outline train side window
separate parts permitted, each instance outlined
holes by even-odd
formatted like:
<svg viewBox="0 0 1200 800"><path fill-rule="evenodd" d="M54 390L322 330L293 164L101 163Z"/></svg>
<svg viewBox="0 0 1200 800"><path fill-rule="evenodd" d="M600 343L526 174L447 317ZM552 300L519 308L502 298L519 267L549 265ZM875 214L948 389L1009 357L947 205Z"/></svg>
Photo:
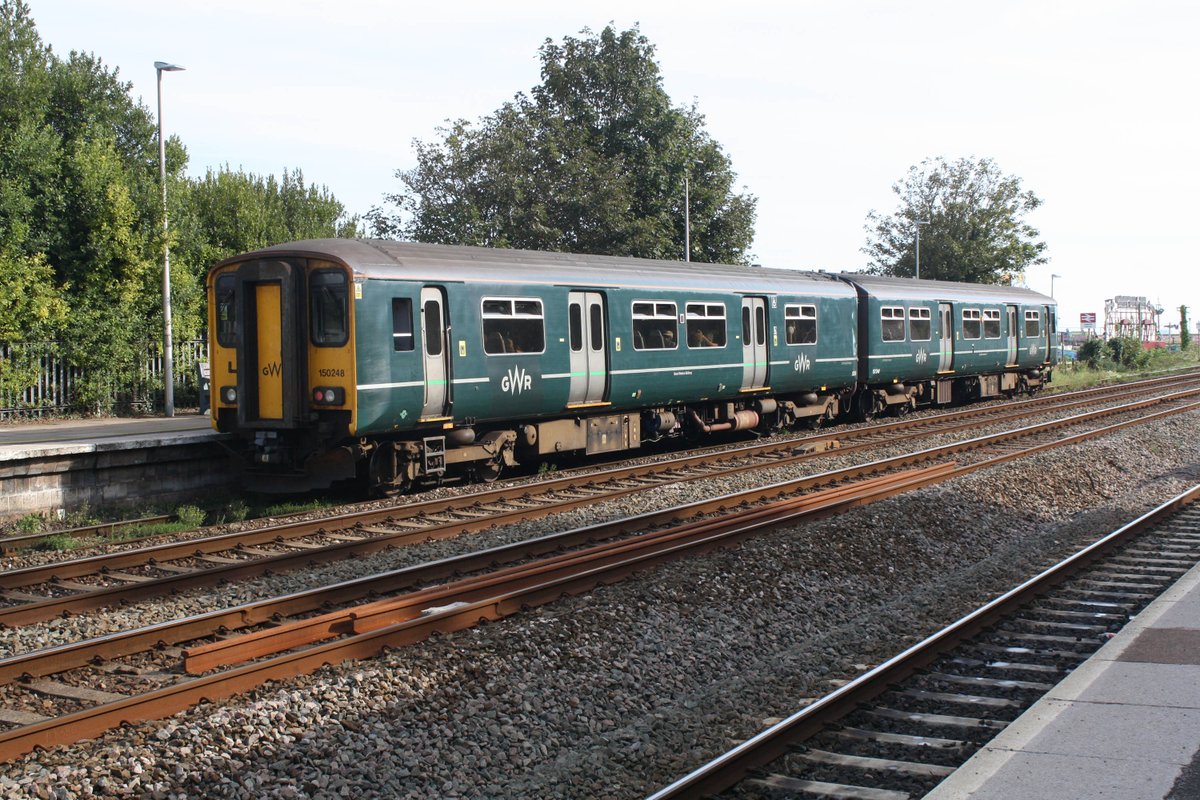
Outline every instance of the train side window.
<svg viewBox="0 0 1200 800"><path fill-rule="evenodd" d="M982 313L983 315L983 334L985 338L992 339L999 339L1001 335L1001 312L996 309L984 309Z"/></svg>
<svg viewBox="0 0 1200 800"><path fill-rule="evenodd" d="M221 275L217 280L215 289L216 307L216 329L218 344L224 347L236 347L237 320L236 301L236 277L232 274Z"/></svg>
<svg viewBox="0 0 1200 800"><path fill-rule="evenodd" d="M633 346L635 350L670 349L677 349L677 305L672 302L635 301L632 305Z"/></svg>
<svg viewBox="0 0 1200 800"><path fill-rule="evenodd" d="M428 356L438 356L442 355L443 337L443 322L441 314L441 303L431 298L424 303L423 308L425 343L425 349Z"/></svg>
<svg viewBox="0 0 1200 800"><path fill-rule="evenodd" d="M813 344L817 342L817 329L816 306L804 304L790 304L785 306L785 340L788 345L805 344Z"/></svg>
<svg viewBox="0 0 1200 800"><path fill-rule="evenodd" d="M929 341L931 338L931 309L922 307L914 307L908 309L909 322L909 336L912 341Z"/></svg>
<svg viewBox="0 0 1200 800"><path fill-rule="evenodd" d="M392 298L393 336L393 349L397 352L414 350L412 303L411 298Z"/></svg>
<svg viewBox="0 0 1200 800"><path fill-rule="evenodd" d="M760 346L765 345L766 341L766 313L764 305L758 305L755 311L755 324L756 344Z"/></svg>
<svg viewBox="0 0 1200 800"><path fill-rule="evenodd" d="M966 339L981 339L981 312L977 309L964 309L962 313L963 337Z"/></svg>
<svg viewBox="0 0 1200 800"><path fill-rule="evenodd" d="M742 332L741 337L744 345L750 345L752 342L751 319L750 306L742 306Z"/></svg>
<svg viewBox="0 0 1200 800"><path fill-rule="evenodd" d="M489 355L520 354L536 354L544 351L544 319L542 301L534 298L484 298L482 302L482 327L485 353Z"/></svg>
<svg viewBox="0 0 1200 800"><path fill-rule="evenodd" d="M881 337L884 342L905 340L905 309L901 307L895 307L883 306L881 310Z"/></svg>
<svg viewBox="0 0 1200 800"><path fill-rule="evenodd" d="M726 321L724 304L716 303L687 303L686 308L686 319L688 342L689 348L703 348L726 347Z"/></svg>
<svg viewBox="0 0 1200 800"><path fill-rule="evenodd" d="M592 352L598 352L604 350L604 338L603 315L601 306L597 303L592 303L589 308L589 318L590 334L591 340L590 345Z"/></svg>
<svg viewBox="0 0 1200 800"><path fill-rule="evenodd" d="M339 270L318 270L311 273L309 278L310 296L310 333L313 344L319 346L342 346L348 341L348 284L346 274Z"/></svg>
<svg viewBox="0 0 1200 800"><path fill-rule="evenodd" d="M1025 325L1025 336L1032 338L1037 337L1040 332L1040 312L1033 310L1027 310L1024 315Z"/></svg>
<svg viewBox="0 0 1200 800"><path fill-rule="evenodd" d="M569 306L569 328L570 348L572 352L579 352L583 350L582 308L581 304L572 302Z"/></svg>

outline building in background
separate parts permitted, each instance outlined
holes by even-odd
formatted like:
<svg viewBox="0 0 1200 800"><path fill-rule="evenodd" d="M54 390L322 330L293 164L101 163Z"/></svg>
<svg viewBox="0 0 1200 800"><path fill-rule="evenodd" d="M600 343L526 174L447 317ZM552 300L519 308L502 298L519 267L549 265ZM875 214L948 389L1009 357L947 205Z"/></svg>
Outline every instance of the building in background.
<svg viewBox="0 0 1200 800"><path fill-rule="evenodd" d="M1117 296L1105 301L1104 338L1109 339L1115 337L1135 337L1148 344L1157 344L1161 341L1159 321L1164 309L1150 302L1143 296Z"/></svg>

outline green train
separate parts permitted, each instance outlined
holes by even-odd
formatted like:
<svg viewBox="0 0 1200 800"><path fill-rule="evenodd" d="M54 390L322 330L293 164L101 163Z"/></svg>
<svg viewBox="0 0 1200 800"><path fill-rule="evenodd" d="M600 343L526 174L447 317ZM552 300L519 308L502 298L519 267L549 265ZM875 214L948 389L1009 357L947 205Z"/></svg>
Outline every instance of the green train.
<svg viewBox="0 0 1200 800"><path fill-rule="evenodd" d="M370 240L328 239L283 244L228 259L211 268L208 278L213 427L239 435L250 488L296 492L359 476L381 494L454 478L494 479L505 467L542 462L558 454L626 452L667 437L819 425L850 414L858 418L1036 390L1049 381L1057 359L1054 300L1026 289L732 266Z"/></svg>

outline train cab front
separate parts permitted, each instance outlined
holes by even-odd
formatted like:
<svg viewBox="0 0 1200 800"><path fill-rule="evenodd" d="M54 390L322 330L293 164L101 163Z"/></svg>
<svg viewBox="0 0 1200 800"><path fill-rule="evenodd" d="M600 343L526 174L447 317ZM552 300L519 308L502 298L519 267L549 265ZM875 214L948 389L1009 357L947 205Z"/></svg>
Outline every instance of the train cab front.
<svg viewBox="0 0 1200 800"><path fill-rule="evenodd" d="M217 265L209 275L211 385L215 388L212 410L215 429L237 434L241 441L239 454L246 468L246 488L255 491L299 491L326 486L335 480L354 476L355 455L349 442L354 426L354 364L351 291L353 274L342 265L314 258L287 257L246 259Z"/></svg>

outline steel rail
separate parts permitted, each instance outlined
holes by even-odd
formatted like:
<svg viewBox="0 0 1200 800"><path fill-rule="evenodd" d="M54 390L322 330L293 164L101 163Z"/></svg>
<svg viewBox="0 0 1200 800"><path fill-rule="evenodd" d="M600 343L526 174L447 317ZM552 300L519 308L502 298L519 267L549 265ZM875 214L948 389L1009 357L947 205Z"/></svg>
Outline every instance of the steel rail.
<svg viewBox="0 0 1200 800"><path fill-rule="evenodd" d="M513 511L503 516L471 521L458 521L435 528L397 532L359 541L328 546L319 551L293 552L161 578L151 582L111 586L85 594L69 595L0 609L0 624L13 627L45 620L63 613L75 612L120 602L126 602L231 580L302 567L317 561L315 553L322 552L325 560L378 551L411 537L426 538L454 535L466 531L487 529L505 520L522 521L563 511L581 501L573 500L559 505ZM1193 389L1158 398L1148 399L1000 433L988 435L817 475L770 485L743 495L737 494L692 505L669 509L658 514L701 513L703 508L719 508L730 503L746 501L750 495L758 495L759 499L778 493L873 472L886 468L895 469L941 457L945 457L994 443L1079 423L1199 394L1200 389ZM644 487L630 487L608 496L640 492ZM250 612L245 618L261 621L261 615ZM633 518L630 523L643 523L642 518ZM812 456L805 454L793 460L801 460ZM709 479L720 475L709 474L702 477ZM0 674L5 669L0 660Z"/></svg>
<svg viewBox="0 0 1200 800"><path fill-rule="evenodd" d="M647 800L673 800L711 796L731 787L751 772L762 768L789 752L794 745L823 731L831 723L843 717L929 665L946 652L953 649L1068 579L1116 548L1156 525L1179 509L1200 499L1199 484L1097 541L845 685L648 797Z"/></svg>
<svg viewBox="0 0 1200 800"><path fill-rule="evenodd" d="M807 515L828 514L961 474L958 468L927 469L917 476L901 475L887 485L797 510L795 501L777 504L784 512L766 516L753 511L754 521L746 522L741 511L700 530L698 535L669 543L663 538L660 546L597 566L576 562L586 568L580 573L557 574L546 580L533 579L535 571L524 571L520 589L466 603L427 611L420 618L384 623L378 629L359 631L355 617L355 632L346 638L199 678L137 697L131 697L0 734L0 759L9 759L35 748L91 736L117 724L164 716L200 700L226 697L272 679L287 678L332 663L372 655L384 647L422 640L434 631L449 632L471 626L481 619L498 619L528 606L552 601L565 594L575 594L634 573L687 552L702 552L726 545L764 527L774 527ZM1093 437L1137 423L1126 421L1100 429L1063 438L1062 443L1077 441L1083 435ZM1146 416L1143 421L1161 418L1168 414L1200 409L1200 402ZM1030 453L1042 451L1053 444L1043 443L1028 449ZM1009 454L984 463L998 463L1016 456ZM1043 429L1044 425L1028 427L1027 431ZM977 469L979 465L967 465L966 471Z"/></svg>
<svg viewBox="0 0 1200 800"><path fill-rule="evenodd" d="M775 519L761 519L745 525L726 525L723 531L703 533L699 538L647 553L635 553L617 561L523 583L517 588L468 603L454 605L411 619L355 634L347 638L180 683L0 733L0 761L8 761L35 749L91 737L118 725L168 716L203 700L216 701L250 689L269 681L289 678L350 659L369 657L388 647L422 641L434 632L448 633L473 626L482 619L497 620L533 605L539 605L622 578L688 552L701 552L730 543L734 537L745 536L761 528L812 515L832 513L927 484L929 479L919 476L903 476L873 490L811 506L803 510L788 509Z"/></svg>
<svg viewBox="0 0 1200 800"><path fill-rule="evenodd" d="M180 559L269 544L278 544L324 532L454 512L473 505L489 505L527 498L533 494L574 488L580 478L575 474L552 479L486 490L466 497L437 499L369 511L355 511L338 515L137 548L0 573L0 589L14 589L56 579L62 580ZM691 455L665 462L610 468L585 474L590 483L640 478L701 466L715 459L728 460L765 455L809 445L818 445L909 431L903 438L914 438L944 432L921 430L941 423L986 416L1002 421L1023 415L1018 412L1048 404L1066 410L1141 390L1149 385L1200 382L1200 374L1151 380L1011 402L1004 405L959 410L931 416L800 438L783 442L758 443L711 453ZM946 428L945 433L962 428L958 427ZM758 463L745 469L763 467Z"/></svg>

